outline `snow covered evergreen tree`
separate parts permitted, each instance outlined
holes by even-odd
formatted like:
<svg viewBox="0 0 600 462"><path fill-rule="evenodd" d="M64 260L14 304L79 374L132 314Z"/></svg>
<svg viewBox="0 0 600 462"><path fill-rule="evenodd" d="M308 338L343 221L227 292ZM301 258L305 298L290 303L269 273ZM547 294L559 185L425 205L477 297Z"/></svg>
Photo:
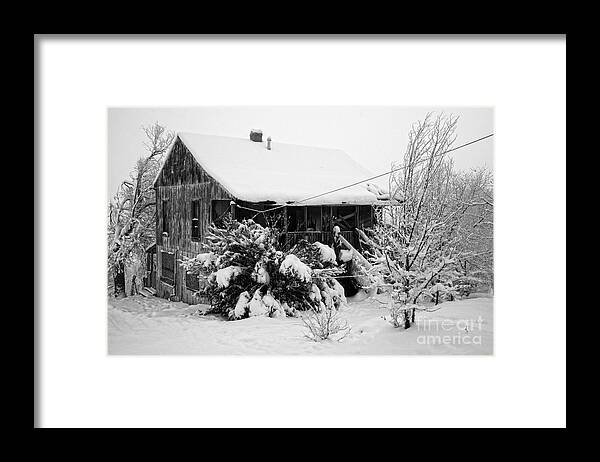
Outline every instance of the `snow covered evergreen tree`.
<svg viewBox="0 0 600 462"><path fill-rule="evenodd" d="M337 309L346 302L343 289L333 277L341 272L332 258L333 249L320 243L310 244L306 241L301 241L286 253L282 251L279 243L280 231L275 228L264 227L250 219L239 222L226 215L219 227L213 224L209 228L204 246L206 251L193 258L183 258L182 264L186 271L204 278L207 283L202 292L210 298L211 312L221 313L231 320L252 316L265 315L274 317L296 316L297 312L312 309L319 311L325 309Z"/></svg>

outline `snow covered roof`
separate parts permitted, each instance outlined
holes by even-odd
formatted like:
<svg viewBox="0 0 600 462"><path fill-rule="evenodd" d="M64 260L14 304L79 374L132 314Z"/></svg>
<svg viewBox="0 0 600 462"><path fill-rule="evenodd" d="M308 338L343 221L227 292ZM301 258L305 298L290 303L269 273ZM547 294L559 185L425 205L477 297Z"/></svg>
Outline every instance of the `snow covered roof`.
<svg viewBox="0 0 600 462"><path fill-rule="evenodd" d="M299 201L373 176L373 174L354 160L342 150L294 145L272 141L270 151L266 147L266 142L255 142L248 139L188 133L178 133L179 137L205 171L238 199L251 202L272 201L281 204L291 201ZM377 195L372 192L372 187L368 189L365 182L303 203L304 204L369 204L377 202ZM386 190L387 178L383 177L383 182L371 181Z"/></svg>

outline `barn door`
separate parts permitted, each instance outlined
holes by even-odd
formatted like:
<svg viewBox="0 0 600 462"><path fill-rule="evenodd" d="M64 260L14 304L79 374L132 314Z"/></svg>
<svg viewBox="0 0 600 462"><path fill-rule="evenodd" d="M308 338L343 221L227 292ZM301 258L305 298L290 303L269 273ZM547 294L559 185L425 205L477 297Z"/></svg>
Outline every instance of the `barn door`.
<svg viewBox="0 0 600 462"><path fill-rule="evenodd" d="M146 275L147 275L144 279L144 286L149 287L156 288L156 282L157 260L157 254L154 252L146 252Z"/></svg>
<svg viewBox="0 0 600 462"><path fill-rule="evenodd" d="M155 288L156 288L156 284L157 264L157 254L152 252L150 262L151 267L150 270L150 276L149 278L150 282L150 287Z"/></svg>
<svg viewBox="0 0 600 462"><path fill-rule="evenodd" d="M175 294L179 301L181 301L183 297L183 281L181 275L182 271L184 274L184 270L180 271L180 266L179 259L180 251L176 250L174 253L174 270Z"/></svg>

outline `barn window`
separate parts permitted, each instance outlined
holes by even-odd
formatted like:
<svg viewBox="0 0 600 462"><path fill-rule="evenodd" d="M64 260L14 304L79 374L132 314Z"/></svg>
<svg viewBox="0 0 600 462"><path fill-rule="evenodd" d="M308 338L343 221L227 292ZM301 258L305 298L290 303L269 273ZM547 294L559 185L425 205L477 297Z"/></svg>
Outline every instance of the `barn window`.
<svg viewBox="0 0 600 462"><path fill-rule="evenodd" d="M174 286L175 272L175 254L163 251L161 253L161 281Z"/></svg>
<svg viewBox="0 0 600 462"><path fill-rule="evenodd" d="M246 219L252 219L256 214L257 213L252 210L248 210L248 208L253 208L257 207L251 204L243 205L243 207L248 207L246 208L242 208L241 204L237 204L235 214L236 220L241 222L242 220Z"/></svg>
<svg viewBox="0 0 600 462"><path fill-rule="evenodd" d="M333 208L332 212L334 216L333 219L333 225L339 226L341 231L350 231L354 229L357 225L356 214L356 210L355 206L339 206Z"/></svg>
<svg viewBox="0 0 600 462"><path fill-rule="evenodd" d="M332 207L330 206L322 206L322 231L329 232L333 231L332 230Z"/></svg>
<svg viewBox="0 0 600 462"><path fill-rule="evenodd" d="M217 226L222 226L222 221L230 210L230 200L211 200L211 221Z"/></svg>
<svg viewBox="0 0 600 462"><path fill-rule="evenodd" d="M288 219L288 231L292 232L301 231L306 231L305 212L305 207L287 207Z"/></svg>
<svg viewBox="0 0 600 462"><path fill-rule="evenodd" d="M185 281L186 285L186 288L193 291L199 291L200 288L199 279L198 275L192 273L186 272L186 277Z"/></svg>
<svg viewBox="0 0 600 462"><path fill-rule="evenodd" d="M321 206L307 206L307 231L318 231L322 230Z"/></svg>
<svg viewBox="0 0 600 462"><path fill-rule="evenodd" d="M167 234L169 233L169 229L168 210L168 201L163 199L162 204L162 232Z"/></svg>
<svg viewBox="0 0 600 462"><path fill-rule="evenodd" d="M191 224L192 227L191 232L191 236L192 240L200 240L201 212L201 204L200 200L192 200L191 209L192 213Z"/></svg>
<svg viewBox="0 0 600 462"><path fill-rule="evenodd" d="M255 221L263 226L266 226L281 229L284 224L284 217L285 213L279 208L273 212L269 212L261 214L255 217ZM263 209L268 210L278 207L274 205L265 205Z"/></svg>
<svg viewBox="0 0 600 462"><path fill-rule="evenodd" d="M359 222L358 226L360 229L369 228L373 225L372 214L372 207L369 205L360 205L359 208L359 217L358 222Z"/></svg>

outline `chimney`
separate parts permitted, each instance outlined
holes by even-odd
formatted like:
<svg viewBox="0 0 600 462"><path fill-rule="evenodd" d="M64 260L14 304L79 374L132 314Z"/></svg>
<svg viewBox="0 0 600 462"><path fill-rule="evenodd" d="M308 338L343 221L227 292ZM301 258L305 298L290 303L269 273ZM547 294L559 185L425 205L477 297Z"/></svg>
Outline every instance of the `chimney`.
<svg viewBox="0 0 600 462"><path fill-rule="evenodd" d="M270 135L267 139L267 147L266 145L267 150L271 150L271 138Z"/></svg>
<svg viewBox="0 0 600 462"><path fill-rule="evenodd" d="M250 132L250 140L256 142L262 142L262 130L256 129L252 129Z"/></svg>

